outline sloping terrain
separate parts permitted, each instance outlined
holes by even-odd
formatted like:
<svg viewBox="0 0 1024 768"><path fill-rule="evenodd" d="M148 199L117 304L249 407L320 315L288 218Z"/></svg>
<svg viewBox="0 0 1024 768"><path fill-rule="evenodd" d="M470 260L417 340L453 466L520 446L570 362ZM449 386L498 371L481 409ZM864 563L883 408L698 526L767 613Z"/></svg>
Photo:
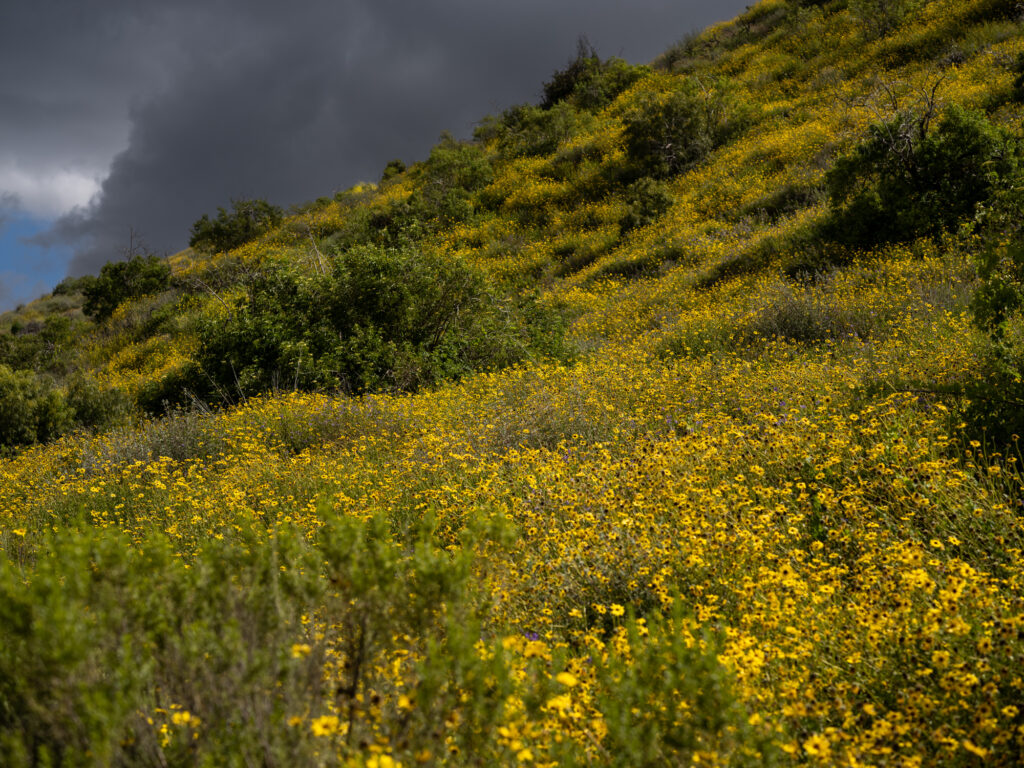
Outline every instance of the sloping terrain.
<svg viewBox="0 0 1024 768"><path fill-rule="evenodd" d="M414 765L418 764L1017 765L1024 759L1024 531L1016 431L1024 424L1021 116L1024 111L1022 8L1009 0L759 2L738 18L683 41L647 68L600 58L586 47L545 85L543 101L482 120L471 143L445 137L423 163L389 165L381 181L307 204L226 242L196 225L194 247L169 259L169 271L142 258L132 292L106 295L102 274L0 318L5 458L0 463L0 763L7 765Z"/></svg>

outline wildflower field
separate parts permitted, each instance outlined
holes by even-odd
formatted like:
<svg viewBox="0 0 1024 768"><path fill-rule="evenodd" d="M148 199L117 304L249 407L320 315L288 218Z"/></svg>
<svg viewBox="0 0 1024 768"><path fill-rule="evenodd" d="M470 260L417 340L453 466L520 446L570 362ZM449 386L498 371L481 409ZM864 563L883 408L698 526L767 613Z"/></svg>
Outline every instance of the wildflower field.
<svg viewBox="0 0 1024 768"><path fill-rule="evenodd" d="M580 57L600 74L542 113L535 107L483 121L471 144L445 139L425 163L292 212L278 225L233 250L172 256L168 290L126 300L102 323L68 309L77 350L67 370L130 404L121 420L11 450L0 462L0 761L9 766L819 765L861 766L1018 765L1024 762L1024 493L1013 413L1022 411L1020 308L1005 300L997 324L980 322L983 290L1020 238L1022 175L1007 174L956 223L872 242L843 240L827 224L855 222L855 203L842 212L830 169L903 116L929 116L920 141L956 124L953 106L985 117L984 130L1019 144L1024 103L1024 37L1019 4L1005 0L761 2L734 21L709 28L644 68ZM457 290L466 299L421 347L354 325L351 358L320 351L320 336L293 337L276 315L275 275L315 297L330 267L354 284L370 248L410 251L448 282L407 327L432 323L434 308ZM659 110L694 102L707 126L682 160L656 141ZM271 333L284 339L273 370L237 367L238 387L195 389L215 377L228 337L254 361ZM72 373L58 374L53 390L73 403Z"/></svg>

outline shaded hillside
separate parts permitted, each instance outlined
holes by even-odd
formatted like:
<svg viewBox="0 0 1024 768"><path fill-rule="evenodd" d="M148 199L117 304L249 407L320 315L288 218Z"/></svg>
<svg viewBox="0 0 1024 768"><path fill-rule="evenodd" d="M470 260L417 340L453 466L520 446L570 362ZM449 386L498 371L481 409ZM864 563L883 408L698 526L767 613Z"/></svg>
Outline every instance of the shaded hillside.
<svg viewBox="0 0 1024 768"><path fill-rule="evenodd" d="M1024 216L1024 43L1019 4L1005 0L762 2L736 19L686 39L647 67L601 57L586 45L544 85L542 101L482 119L471 142L444 137L424 161L385 167L381 179L252 223L244 201L196 223L192 248L168 259L159 284L113 277L157 262L128 262L1 318L6 458L0 462L0 755L4 764L189 764L382 765L510 763L613 764L1019 765L1024 745L1023 685L1018 668L1024 599L1018 435L1024 398Z"/></svg>

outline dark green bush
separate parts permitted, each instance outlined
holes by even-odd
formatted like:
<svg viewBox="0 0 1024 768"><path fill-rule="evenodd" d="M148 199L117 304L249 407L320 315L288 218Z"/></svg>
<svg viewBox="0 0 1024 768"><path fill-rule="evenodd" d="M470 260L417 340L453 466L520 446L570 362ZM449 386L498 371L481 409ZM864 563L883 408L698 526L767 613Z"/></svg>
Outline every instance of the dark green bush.
<svg viewBox="0 0 1024 768"><path fill-rule="evenodd" d="M157 378L149 378L139 387L134 396L134 402L139 410L152 416L161 416L193 404L193 399L201 393L209 393L209 383L198 364L188 363L181 367L167 372Z"/></svg>
<svg viewBox="0 0 1024 768"><path fill-rule="evenodd" d="M401 159L393 159L387 163L382 173L381 180L382 183L387 181L400 175L407 170L406 164Z"/></svg>
<svg viewBox="0 0 1024 768"><path fill-rule="evenodd" d="M649 177L643 177L631 185L626 192L626 200L629 210L620 222L620 230L624 233L634 229L651 223L666 212L672 205L674 198L668 186Z"/></svg>
<svg viewBox="0 0 1024 768"><path fill-rule="evenodd" d="M336 251L364 245L404 247L443 227L471 218L475 214L477 193L491 182L493 174L492 164L481 146L471 143L461 142L444 133L439 143L433 148L427 161L406 172L414 175L416 186L408 199L395 201L376 208L357 208L348 216L346 224L330 238L327 244Z"/></svg>
<svg viewBox="0 0 1024 768"><path fill-rule="evenodd" d="M213 253L230 250L254 239L270 229L280 224L283 216L283 210L260 199L232 200L232 212L218 206L217 218L211 219L206 213L194 223L191 230L189 245L199 251Z"/></svg>
<svg viewBox="0 0 1024 768"><path fill-rule="evenodd" d="M1001 248L989 250L981 260L981 282L973 298L972 309L975 324L995 337L1002 336L1006 321L1024 306L1024 241L1017 240Z"/></svg>
<svg viewBox="0 0 1024 768"><path fill-rule="evenodd" d="M1003 185L979 214L980 231L984 242L978 261L980 281L970 304L974 324L989 336L987 364L977 379L969 384L965 393L969 401L967 412L968 430L974 436L982 436L997 449L1009 444L1014 434L1024 436L1024 218L1020 215L1024 208L1024 175L1019 174Z"/></svg>
<svg viewBox="0 0 1024 768"><path fill-rule="evenodd" d="M65 295L70 296L82 292L89 279L88 275L83 277L67 277L57 284L53 290L53 295Z"/></svg>
<svg viewBox="0 0 1024 768"><path fill-rule="evenodd" d="M0 363L0 453L21 447L53 440L75 428L106 429L122 422L128 417L129 403L124 393L116 389L102 388L95 383L79 375L73 376L65 391L57 388L47 378L25 370L16 370Z"/></svg>
<svg viewBox="0 0 1024 768"><path fill-rule="evenodd" d="M29 323L21 326L13 325L10 334L0 335L0 361L15 369L23 369L37 372L47 372L56 376L63 376L71 364L78 327L85 324L81 321L57 314L48 316L44 321Z"/></svg>
<svg viewBox="0 0 1024 768"><path fill-rule="evenodd" d="M561 143L574 134L581 122L581 115L570 103L562 101L557 103L547 110L528 105L519 105L506 110L500 117L487 119L476 129L475 136L482 141L496 140L499 149L504 157L535 156L553 153Z"/></svg>
<svg viewBox="0 0 1024 768"><path fill-rule="evenodd" d="M282 266L269 268L249 285L247 302L232 315L203 328L199 360L206 375L224 395L249 394L276 389L411 390L474 370L513 363L524 355L531 338L511 302L499 299L487 288L482 274L455 259L417 254L414 250L362 247L333 259L328 275L304 275Z"/></svg>
<svg viewBox="0 0 1024 768"><path fill-rule="evenodd" d="M448 134L443 134L440 141L432 150L428 159L423 165L420 183L410 202L413 213L420 219L433 220L444 226L469 218L474 212L473 195L491 183L493 176L493 168L483 148L475 144L458 141Z"/></svg>
<svg viewBox="0 0 1024 768"><path fill-rule="evenodd" d="M825 179L833 211L825 231L826 237L855 245L871 245L882 242L906 241L952 229L974 215L977 206L991 195L1001 180L1013 174L1020 158L1016 140L1006 131L992 124L980 113L955 106L948 108L933 129L929 116L907 112L889 121L871 126L869 137L850 154L838 160Z"/></svg>
<svg viewBox="0 0 1024 768"><path fill-rule="evenodd" d="M171 270L168 262L153 255L143 257L137 255L126 261L110 262L102 267L99 276L86 278L81 286L86 299L82 311L88 316L100 321L106 320L126 300L163 291L169 287Z"/></svg>
<svg viewBox="0 0 1024 768"><path fill-rule="evenodd" d="M87 429L105 430L125 422L128 416L130 405L127 395L120 389L101 386L93 380L81 375L77 375L67 384L66 401L74 416L74 420L76 424Z"/></svg>
<svg viewBox="0 0 1024 768"><path fill-rule="evenodd" d="M354 232L355 238L351 237L352 232L342 233L350 236L346 242L335 240L335 246L350 247L371 244L382 246L395 246L416 241L425 236L431 229L424 217L429 215L424 206L414 205L422 199L415 195L409 200L394 201L383 208L369 212L363 217L357 215L355 224L362 223L362 227L357 227ZM357 220L363 218L361 223Z"/></svg>
<svg viewBox="0 0 1024 768"><path fill-rule="evenodd" d="M0 364L0 451L51 440L69 429L72 423L72 413L60 392L29 371L12 370L8 365Z"/></svg>
<svg viewBox="0 0 1024 768"><path fill-rule="evenodd" d="M624 135L626 150L630 166L637 174L661 178L680 173L699 163L714 149L727 141L748 123L752 112L736 98L723 83L704 83L695 78L685 78L674 91L667 95L648 94L635 113L626 120Z"/></svg>
<svg viewBox="0 0 1024 768"><path fill-rule="evenodd" d="M544 84L540 108L546 110L561 102L570 101L580 110L596 111L608 104L619 94L650 71L648 67L631 65L619 58L612 58L602 61L595 50L585 38L579 38L576 55L567 65L565 69L555 72L550 80Z"/></svg>
<svg viewBox="0 0 1024 768"><path fill-rule="evenodd" d="M897 28L909 14L921 4L921 0L850 0L850 9L860 26L866 37L873 39L883 36Z"/></svg>

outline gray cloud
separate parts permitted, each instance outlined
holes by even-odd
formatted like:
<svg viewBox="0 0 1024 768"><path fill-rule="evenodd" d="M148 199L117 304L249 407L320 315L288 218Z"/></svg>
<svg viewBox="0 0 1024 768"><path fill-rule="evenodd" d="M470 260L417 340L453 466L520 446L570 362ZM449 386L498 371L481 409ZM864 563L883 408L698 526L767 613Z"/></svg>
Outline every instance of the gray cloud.
<svg viewBox="0 0 1024 768"><path fill-rule="evenodd" d="M128 0L69 5L50 0L41 13L89 5L89 14L74 11L46 35L47 49L69 41L70 50L56 62L40 62L30 79L13 90L0 83L0 114L15 107L20 120L0 129L0 144L23 137L26 158L45 166L47 148L60 144L61 126L78 125L81 132L63 146L63 167L94 167L123 142L93 202L63 217L38 243L71 243L76 250L71 273L93 272L123 249L130 229L138 230L156 252L173 251L185 246L191 221L236 197L259 196L280 204L301 202L377 176L388 158L422 159L443 129L465 137L484 114L539 97L543 81L573 53L577 36L585 33L603 56L620 55L632 61L648 61L689 31L740 11L746 2L714 0L520 0L500 3L477 0L311 0L285 7L277 0L194 0L144 12ZM77 65L82 69L62 91L48 91L40 84L58 81ZM49 125L31 140L24 137L40 121ZM23 31L31 22L16 18Z"/></svg>
<svg viewBox="0 0 1024 768"><path fill-rule="evenodd" d="M6 225L19 211L21 207L20 203L20 199L16 194L9 192L0 192L0 232Z"/></svg>

